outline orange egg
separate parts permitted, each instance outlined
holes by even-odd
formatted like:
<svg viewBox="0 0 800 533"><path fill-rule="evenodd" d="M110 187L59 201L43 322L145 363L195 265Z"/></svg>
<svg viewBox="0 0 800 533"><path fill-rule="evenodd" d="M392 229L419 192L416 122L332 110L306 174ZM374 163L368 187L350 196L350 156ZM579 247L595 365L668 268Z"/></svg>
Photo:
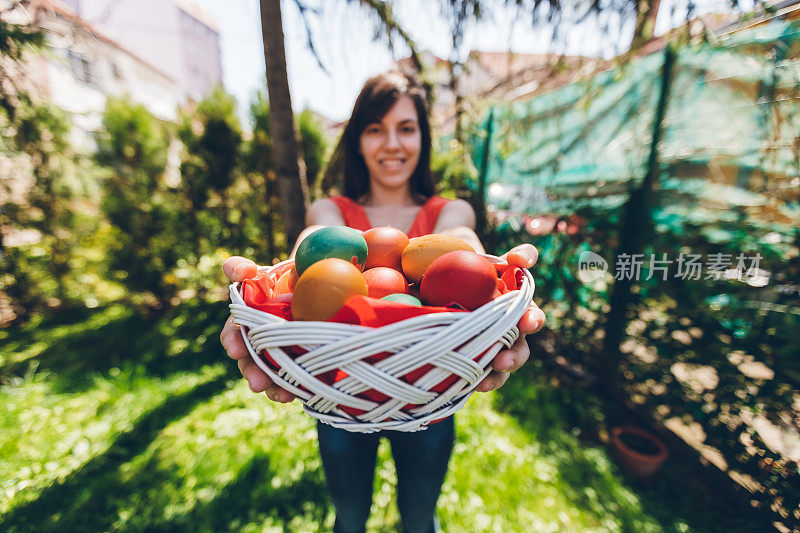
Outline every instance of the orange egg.
<svg viewBox="0 0 800 533"><path fill-rule="evenodd" d="M307 268L299 278L296 284L292 300L292 316L294 320L312 320L323 321L333 317L350 297L357 295L367 296L368 292L367 285L360 270L350 262L337 258L328 258L316 262Z"/></svg>
<svg viewBox="0 0 800 533"><path fill-rule="evenodd" d="M281 275L275 283L273 290L273 296L293 292L295 286L298 278L295 270L293 269L288 270Z"/></svg>
<svg viewBox="0 0 800 533"><path fill-rule="evenodd" d="M399 271L401 268L401 258L403 251L409 243L409 239L406 234L396 228L388 227L378 227L367 230L362 234L367 243L368 251L366 263L366 269L378 267L388 267Z"/></svg>
<svg viewBox="0 0 800 533"><path fill-rule="evenodd" d="M410 239L409 243L403 252L401 258L402 270L407 279L412 282L419 282L425 271L436 259L449 252L458 250L475 251L470 245L461 239L446 234L431 234Z"/></svg>
<svg viewBox="0 0 800 533"><path fill-rule="evenodd" d="M375 298L381 298L390 294L403 293L408 293L409 288L406 280L402 273L391 268L385 267L376 267L363 272L363 276L367 284L368 290L368 296Z"/></svg>

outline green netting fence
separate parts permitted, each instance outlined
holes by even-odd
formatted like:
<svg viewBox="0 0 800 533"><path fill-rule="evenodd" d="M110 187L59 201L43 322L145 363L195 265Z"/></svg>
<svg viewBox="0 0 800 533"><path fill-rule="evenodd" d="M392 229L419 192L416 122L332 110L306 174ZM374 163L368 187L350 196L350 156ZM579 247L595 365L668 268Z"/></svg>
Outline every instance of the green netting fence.
<svg viewBox="0 0 800 533"><path fill-rule="evenodd" d="M790 528L800 523L800 256L800 21L774 20L702 42L659 51L523 102L495 105L480 122L468 144L485 185L485 199L497 249L521 242L534 242L542 256L536 270L538 300L548 314L550 327L568 358L603 378L612 376L618 390L660 424L682 437L752 495L752 503ZM606 273L581 268L589 251L607 261ZM672 53L671 76L665 78L664 63ZM660 102L666 105L661 123L655 121ZM654 145L654 132L662 138Z"/></svg>

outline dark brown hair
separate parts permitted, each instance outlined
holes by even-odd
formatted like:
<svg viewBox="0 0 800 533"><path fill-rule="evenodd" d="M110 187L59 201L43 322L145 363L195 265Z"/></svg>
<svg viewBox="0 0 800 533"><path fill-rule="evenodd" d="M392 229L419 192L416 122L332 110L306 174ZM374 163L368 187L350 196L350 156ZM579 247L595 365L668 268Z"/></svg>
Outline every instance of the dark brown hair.
<svg viewBox="0 0 800 533"><path fill-rule="evenodd" d="M430 167L431 147L432 141L424 91L412 76L398 71L392 71L371 77L365 84L357 98L350 118L345 127L337 149L343 161L344 187L343 194L356 201L370 191L369 176L365 161L360 153L360 137L368 125L379 122L399 99L404 95L410 97L416 109L421 136L421 150L418 164L411 177L410 184L412 196L417 203L422 204L436 192Z"/></svg>

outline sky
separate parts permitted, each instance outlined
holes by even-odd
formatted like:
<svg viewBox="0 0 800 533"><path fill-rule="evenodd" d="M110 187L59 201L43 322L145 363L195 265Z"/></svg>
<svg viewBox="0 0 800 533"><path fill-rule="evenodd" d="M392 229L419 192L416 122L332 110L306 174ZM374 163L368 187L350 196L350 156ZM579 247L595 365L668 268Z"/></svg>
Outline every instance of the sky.
<svg viewBox="0 0 800 533"><path fill-rule="evenodd" d="M343 0L301 0L302 4L318 10L308 15L312 37L326 71L320 67L308 47L306 30L295 0L283 0L282 7L288 73L293 108L297 111L310 108L334 120L346 120L362 84L372 75L388 69L394 60L408 56L408 49L398 43L394 51L390 50L385 40L374 40L375 24L364 9ZM266 89L258 0L194 0L215 18L219 27L225 88L238 100L242 121L246 120L249 103L257 91ZM587 25L570 28L559 43L550 42L548 30L533 31L528 21L517 18L510 10L494 9L483 23L470 25L465 33L462 56L472 49L490 51L511 50L518 53L540 53L551 52L611 57L621 52L631 37L610 37ZM428 49L439 57L448 58L451 52L449 26L438 10L437 3L430 0L397 0L395 4L396 16L415 41L418 49ZM656 31L661 34L683 18L682 0L662 0ZM698 3L700 11L723 10L728 0L706 0Z"/></svg>

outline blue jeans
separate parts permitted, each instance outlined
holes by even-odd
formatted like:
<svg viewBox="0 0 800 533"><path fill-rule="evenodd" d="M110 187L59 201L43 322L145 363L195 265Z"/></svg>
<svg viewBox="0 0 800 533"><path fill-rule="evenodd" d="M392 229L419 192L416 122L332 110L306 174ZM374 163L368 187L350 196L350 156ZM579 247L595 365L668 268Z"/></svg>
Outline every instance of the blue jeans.
<svg viewBox="0 0 800 533"><path fill-rule="evenodd" d="M397 494L398 505L404 530L409 533L427 533L435 531L434 520L436 504L446 472L454 441L454 422L452 417L432 425L427 430L411 433L407 432L385 431L367 434L350 432L318 422L317 429L321 456L330 495L336 510L335 533L363 532L369 515L372 499L377 450L381 435L389 439L398 477Z"/></svg>

